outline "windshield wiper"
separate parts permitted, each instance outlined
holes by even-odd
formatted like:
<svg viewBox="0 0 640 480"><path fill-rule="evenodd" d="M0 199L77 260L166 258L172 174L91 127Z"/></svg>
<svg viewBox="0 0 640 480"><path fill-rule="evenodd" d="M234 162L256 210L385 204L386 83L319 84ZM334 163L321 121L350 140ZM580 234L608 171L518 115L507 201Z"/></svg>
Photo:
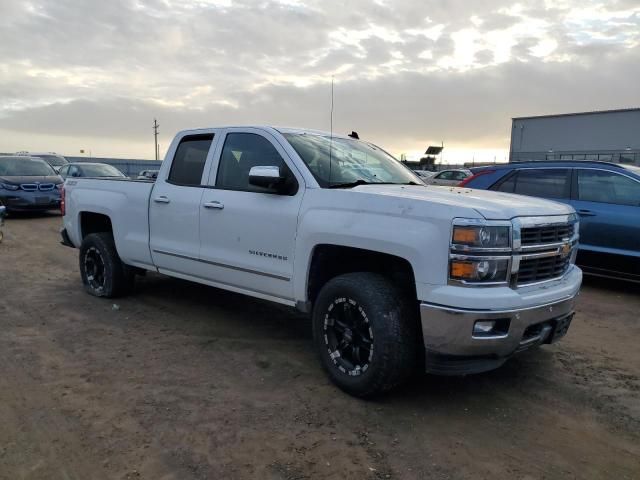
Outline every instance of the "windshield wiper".
<svg viewBox="0 0 640 480"><path fill-rule="evenodd" d="M363 179L359 179L352 182L341 183L329 185L327 188L351 188L362 185L370 185L374 184L376 185L383 184L390 184L390 182L371 182Z"/></svg>
<svg viewBox="0 0 640 480"><path fill-rule="evenodd" d="M327 188L351 188L362 185L421 185L412 181L404 183L390 182L371 182L363 179L359 179L352 182L341 183L329 185Z"/></svg>

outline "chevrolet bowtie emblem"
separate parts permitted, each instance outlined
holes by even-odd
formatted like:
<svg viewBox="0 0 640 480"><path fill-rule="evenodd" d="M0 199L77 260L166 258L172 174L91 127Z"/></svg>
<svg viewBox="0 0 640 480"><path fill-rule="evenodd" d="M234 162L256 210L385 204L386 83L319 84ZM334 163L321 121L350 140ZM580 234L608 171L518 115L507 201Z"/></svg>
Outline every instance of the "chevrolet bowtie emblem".
<svg viewBox="0 0 640 480"><path fill-rule="evenodd" d="M560 253L562 257L566 257L571 251L571 245L568 243L564 243L560 248Z"/></svg>

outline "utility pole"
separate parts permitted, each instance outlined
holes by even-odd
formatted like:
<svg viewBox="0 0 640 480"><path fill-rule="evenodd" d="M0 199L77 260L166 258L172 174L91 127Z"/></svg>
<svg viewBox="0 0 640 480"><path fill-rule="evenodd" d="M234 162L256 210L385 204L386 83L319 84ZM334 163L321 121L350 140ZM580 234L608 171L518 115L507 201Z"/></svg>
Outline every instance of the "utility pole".
<svg viewBox="0 0 640 480"><path fill-rule="evenodd" d="M158 161L159 157L158 135L158 131L159 125L154 117L154 125L153 125L155 144L155 160Z"/></svg>

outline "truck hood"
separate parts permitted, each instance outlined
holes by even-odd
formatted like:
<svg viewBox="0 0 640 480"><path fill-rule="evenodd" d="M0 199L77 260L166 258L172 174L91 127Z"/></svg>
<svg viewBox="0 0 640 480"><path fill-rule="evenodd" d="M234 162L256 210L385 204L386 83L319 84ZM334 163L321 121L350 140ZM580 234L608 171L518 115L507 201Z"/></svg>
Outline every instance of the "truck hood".
<svg viewBox="0 0 640 480"><path fill-rule="evenodd" d="M532 216L566 215L573 212L573 208L566 204L533 197L483 190L455 187L399 185L362 185L351 189L354 191L429 202L458 207L472 208L487 220L509 220L515 217Z"/></svg>

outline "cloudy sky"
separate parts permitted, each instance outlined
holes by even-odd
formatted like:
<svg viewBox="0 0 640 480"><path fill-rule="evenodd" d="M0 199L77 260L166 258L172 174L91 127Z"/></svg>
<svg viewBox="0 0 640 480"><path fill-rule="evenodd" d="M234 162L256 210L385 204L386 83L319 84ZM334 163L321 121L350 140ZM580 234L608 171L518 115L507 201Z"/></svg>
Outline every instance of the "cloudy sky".
<svg viewBox="0 0 640 480"><path fill-rule="evenodd" d="M640 106L640 0L566 0L513 2L502 0L241 0L0 0L0 151L49 150L76 156L82 148L97 156L153 158L152 122L155 116L160 124L162 153L176 131L186 128L235 124L267 124L329 129L330 79L335 78L334 130L345 133L356 129L362 137L382 145L395 154L419 155L430 144L445 143L445 160L503 160L509 146L510 118L515 116Z"/></svg>

